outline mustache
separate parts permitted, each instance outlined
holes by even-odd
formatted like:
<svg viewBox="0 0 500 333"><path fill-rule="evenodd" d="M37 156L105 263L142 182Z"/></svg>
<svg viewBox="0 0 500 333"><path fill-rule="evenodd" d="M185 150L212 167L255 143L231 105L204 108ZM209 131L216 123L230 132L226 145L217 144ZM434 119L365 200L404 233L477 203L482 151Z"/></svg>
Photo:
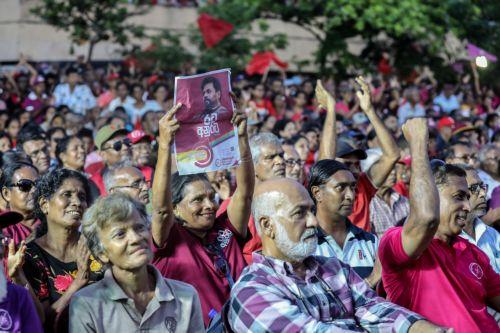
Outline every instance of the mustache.
<svg viewBox="0 0 500 333"><path fill-rule="evenodd" d="M310 228L306 230L303 234L301 238L301 240L303 240L309 237L316 235L316 229L314 228Z"/></svg>

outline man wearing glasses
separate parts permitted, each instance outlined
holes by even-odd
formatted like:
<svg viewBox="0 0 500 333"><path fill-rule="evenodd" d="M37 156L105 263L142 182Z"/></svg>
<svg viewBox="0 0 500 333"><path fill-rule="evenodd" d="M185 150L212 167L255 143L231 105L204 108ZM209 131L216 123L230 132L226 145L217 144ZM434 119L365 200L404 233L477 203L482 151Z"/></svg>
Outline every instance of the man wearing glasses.
<svg viewBox="0 0 500 333"><path fill-rule="evenodd" d="M472 167L467 165L460 165L466 172L466 177L470 194L471 195L469 200L471 209L467 222L460 236L466 239L471 243L479 247L487 255L494 270L500 274L500 237L497 231L483 222L481 218L486 215L488 207L486 197L488 189L488 185L483 182L479 176L477 171Z"/></svg>
<svg viewBox="0 0 500 333"><path fill-rule="evenodd" d="M131 142L129 138L127 138L128 131L122 128L117 128L112 125L106 125L98 131L94 140L99 154L102 159L104 164L104 168L95 172L90 178L98 187L101 195L105 195L107 192L103 180L103 175L107 169L121 162L126 162L131 160Z"/></svg>
<svg viewBox="0 0 500 333"><path fill-rule="evenodd" d="M477 167L477 160L476 155L473 150L471 146L466 144L462 142L456 142L449 146L445 154L445 162L451 164L459 164L468 165L472 167Z"/></svg>
<svg viewBox="0 0 500 333"><path fill-rule="evenodd" d="M148 205L150 201L149 189L149 185L144 176L138 168L132 166L128 163L124 163L108 169L104 174L104 183L107 193L121 192L126 194L145 205Z"/></svg>

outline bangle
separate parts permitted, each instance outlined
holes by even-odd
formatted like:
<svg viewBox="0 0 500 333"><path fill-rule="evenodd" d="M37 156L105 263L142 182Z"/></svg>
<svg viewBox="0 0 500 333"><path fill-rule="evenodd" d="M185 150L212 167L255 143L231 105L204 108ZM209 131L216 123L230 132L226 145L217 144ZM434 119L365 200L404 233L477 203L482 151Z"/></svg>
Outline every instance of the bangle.
<svg viewBox="0 0 500 333"><path fill-rule="evenodd" d="M250 156L243 156L245 157L240 157L240 159L241 163L245 163L252 162L252 157Z"/></svg>

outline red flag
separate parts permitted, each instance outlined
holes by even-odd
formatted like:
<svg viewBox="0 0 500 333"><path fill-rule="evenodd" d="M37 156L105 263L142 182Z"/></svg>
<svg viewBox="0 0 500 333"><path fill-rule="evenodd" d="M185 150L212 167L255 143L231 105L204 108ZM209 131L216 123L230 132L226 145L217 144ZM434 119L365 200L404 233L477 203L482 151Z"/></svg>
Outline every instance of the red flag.
<svg viewBox="0 0 500 333"><path fill-rule="evenodd" d="M254 55L246 67L246 72L248 75L259 74L261 75L264 74L271 64L273 62L278 66L284 69L288 68L288 64L277 57L275 53L271 51L265 52L259 52Z"/></svg>
<svg viewBox="0 0 500 333"><path fill-rule="evenodd" d="M232 24L223 20L215 18L205 13L202 13L197 20L199 28L204 40L205 44L207 48L211 48L217 44L225 37L232 32L233 28L234 28Z"/></svg>

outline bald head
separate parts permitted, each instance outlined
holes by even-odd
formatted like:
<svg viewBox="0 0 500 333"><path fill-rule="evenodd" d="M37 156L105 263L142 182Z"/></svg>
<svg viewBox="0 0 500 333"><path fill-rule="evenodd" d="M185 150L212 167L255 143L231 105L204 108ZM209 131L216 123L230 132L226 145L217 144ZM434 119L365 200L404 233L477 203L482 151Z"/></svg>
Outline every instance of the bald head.
<svg viewBox="0 0 500 333"><path fill-rule="evenodd" d="M264 255L291 262L297 262L301 261L314 252L317 244L317 239L315 229L317 222L313 212L313 202L305 188L295 180L283 178L269 180L258 184L255 190L252 206L252 211L257 231L262 240L262 247Z"/></svg>
<svg viewBox="0 0 500 333"><path fill-rule="evenodd" d="M254 192L254 196L252 204L252 213L258 233L260 234L260 226L258 222L261 218L270 218L277 215L278 211L284 215L298 205L312 206L313 203L307 191L303 185L292 179L286 178L275 178L257 184Z"/></svg>

